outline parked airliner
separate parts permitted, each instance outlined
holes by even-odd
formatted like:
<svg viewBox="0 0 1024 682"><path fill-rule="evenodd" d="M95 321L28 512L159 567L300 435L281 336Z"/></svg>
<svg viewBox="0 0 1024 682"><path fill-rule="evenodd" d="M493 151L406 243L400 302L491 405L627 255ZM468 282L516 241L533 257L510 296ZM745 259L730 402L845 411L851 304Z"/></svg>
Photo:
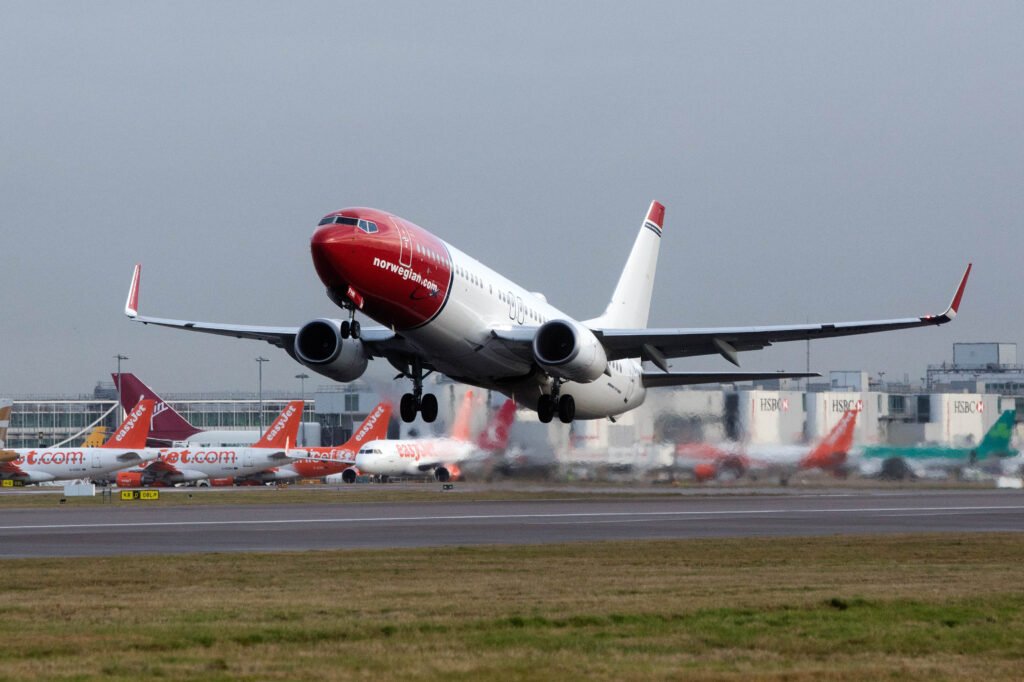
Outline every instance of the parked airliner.
<svg viewBox="0 0 1024 682"><path fill-rule="evenodd" d="M813 376L801 373L721 372L669 372L669 358L718 354L738 366L738 352L760 349L778 342L824 338L945 324L956 315L970 270L969 264L949 307L942 314L878 321L726 328L646 328L666 209L655 200L648 209L608 305L602 315L581 322L414 223L377 208L346 208L323 217L311 240L312 260L329 298L347 313L346 319L317 318L297 328L210 323L141 316L138 311L141 265L135 266L125 308L126 315L139 322L220 335L266 341L281 348L309 369L344 383L362 376L371 358L385 358L412 382L412 391L402 397L399 410L404 421L412 421L418 412L427 423L437 418L437 397L423 391L423 377L438 371L458 381L501 392L537 412L542 423L557 415L561 421L613 417L642 405L648 387ZM381 327L361 328L356 310L380 323ZM650 361L659 371L644 371L642 361Z"/></svg>
<svg viewBox="0 0 1024 682"><path fill-rule="evenodd" d="M124 421L111 438L100 447L25 448L11 450L17 455L13 461L0 463L0 479L18 481L26 484L87 478L96 479L105 478L106 474L151 460L157 456L157 452L145 448L154 406L154 400L142 400L128 412Z"/></svg>
<svg viewBox="0 0 1024 682"><path fill-rule="evenodd" d="M151 451L159 456L143 467L120 472L115 480L120 488L135 488L145 486L165 486L183 483L195 483L199 485L233 485L235 479L251 475L263 470L286 464L292 461L288 451L295 442L304 404L302 400L289 402L259 440L251 446L239 447L188 445Z"/></svg>

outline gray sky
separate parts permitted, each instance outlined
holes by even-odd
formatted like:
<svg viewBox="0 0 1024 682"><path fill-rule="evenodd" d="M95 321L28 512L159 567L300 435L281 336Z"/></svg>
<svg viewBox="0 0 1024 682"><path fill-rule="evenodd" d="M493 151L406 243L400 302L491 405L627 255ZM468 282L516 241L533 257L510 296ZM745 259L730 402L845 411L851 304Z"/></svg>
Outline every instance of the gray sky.
<svg viewBox="0 0 1024 682"><path fill-rule="evenodd" d="M319 216L344 206L375 205L415 221L580 318L602 310L650 199L668 206L650 325L697 326L872 319L942 311L968 259L976 264L959 319L949 327L814 343L811 367L922 375L926 364L950 359L953 341L1024 341L1019 307L1024 189L1024 3L868 3L250 3L4 3L0 8L0 226L0 288L4 302L0 394L88 391L114 368L117 351L132 357L125 366L165 391L255 389L257 354L266 354L265 387L293 389L300 366L265 344L142 327L122 317L132 264L143 262L141 309L145 314L239 323L296 324L335 312L312 268L307 244ZM804 344L741 355L745 369L804 369ZM675 361L675 369L728 368L714 357Z"/></svg>

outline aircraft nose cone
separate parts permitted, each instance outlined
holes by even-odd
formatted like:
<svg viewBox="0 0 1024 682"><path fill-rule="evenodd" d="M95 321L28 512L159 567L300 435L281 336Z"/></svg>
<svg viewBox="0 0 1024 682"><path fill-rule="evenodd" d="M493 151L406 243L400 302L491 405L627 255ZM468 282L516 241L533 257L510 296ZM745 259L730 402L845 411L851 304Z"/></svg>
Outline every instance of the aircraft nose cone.
<svg viewBox="0 0 1024 682"><path fill-rule="evenodd" d="M354 237L351 229L346 229L331 225L319 227L313 234L310 245L312 258L318 275L324 284L329 287L335 287L342 286L348 281L346 263L353 245Z"/></svg>

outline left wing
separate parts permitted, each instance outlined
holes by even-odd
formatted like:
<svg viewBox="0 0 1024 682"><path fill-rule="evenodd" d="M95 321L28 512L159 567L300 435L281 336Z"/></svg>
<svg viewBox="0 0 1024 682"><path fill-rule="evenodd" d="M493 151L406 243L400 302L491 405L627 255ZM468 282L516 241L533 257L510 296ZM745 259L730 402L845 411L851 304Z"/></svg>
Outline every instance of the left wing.
<svg viewBox="0 0 1024 682"><path fill-rule="evenodd" d="M792 379L816 377L822 376L817 373L765 372L720 372L716 373L700 372L644 372L641 376L643 385L648 388L674 386L705 384L727 383L776 379Z"/></svg>
<svg viewBox="0 0 1024 682"><path fill-rule="evenodd" d="M664 370L668 370L664 358L720 354L735 365L739 364L737 356L739 351L757 350L779 342L837 337L945 324L956 316L972 266L969 263L948 309L942 314L889 320L753 327L670 329L596 329L592 330L605 348L609 360L640 357L653 362Z"/></svg>

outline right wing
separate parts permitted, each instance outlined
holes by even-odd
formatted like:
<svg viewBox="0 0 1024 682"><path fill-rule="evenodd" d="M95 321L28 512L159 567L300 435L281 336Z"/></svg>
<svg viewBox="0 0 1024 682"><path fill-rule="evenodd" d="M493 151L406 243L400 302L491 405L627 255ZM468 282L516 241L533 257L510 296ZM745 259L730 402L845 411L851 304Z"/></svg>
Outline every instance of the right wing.
<svg viewBox="0 0 1024 682"><path fill-rule="evenodd" d="M295 337L300 327L288 327L226 324L141 316L138 312L141 265L136 263L125 307L125 314L133 320L142 323L204 333L231 337L265 341L292 354ZM370 327L361 329L360 339L374 357L382 357L397 344L398 337L394 332L383 327Z"/></svg>
<svg viewBox="0 0 1024 682"><path fill-rule="evenodd" d="M643 372L642 377L643 385L648 388L674 386L706 384L728 383L777 379L786 379L820 377L819 373L760 372Z"/></svg>

